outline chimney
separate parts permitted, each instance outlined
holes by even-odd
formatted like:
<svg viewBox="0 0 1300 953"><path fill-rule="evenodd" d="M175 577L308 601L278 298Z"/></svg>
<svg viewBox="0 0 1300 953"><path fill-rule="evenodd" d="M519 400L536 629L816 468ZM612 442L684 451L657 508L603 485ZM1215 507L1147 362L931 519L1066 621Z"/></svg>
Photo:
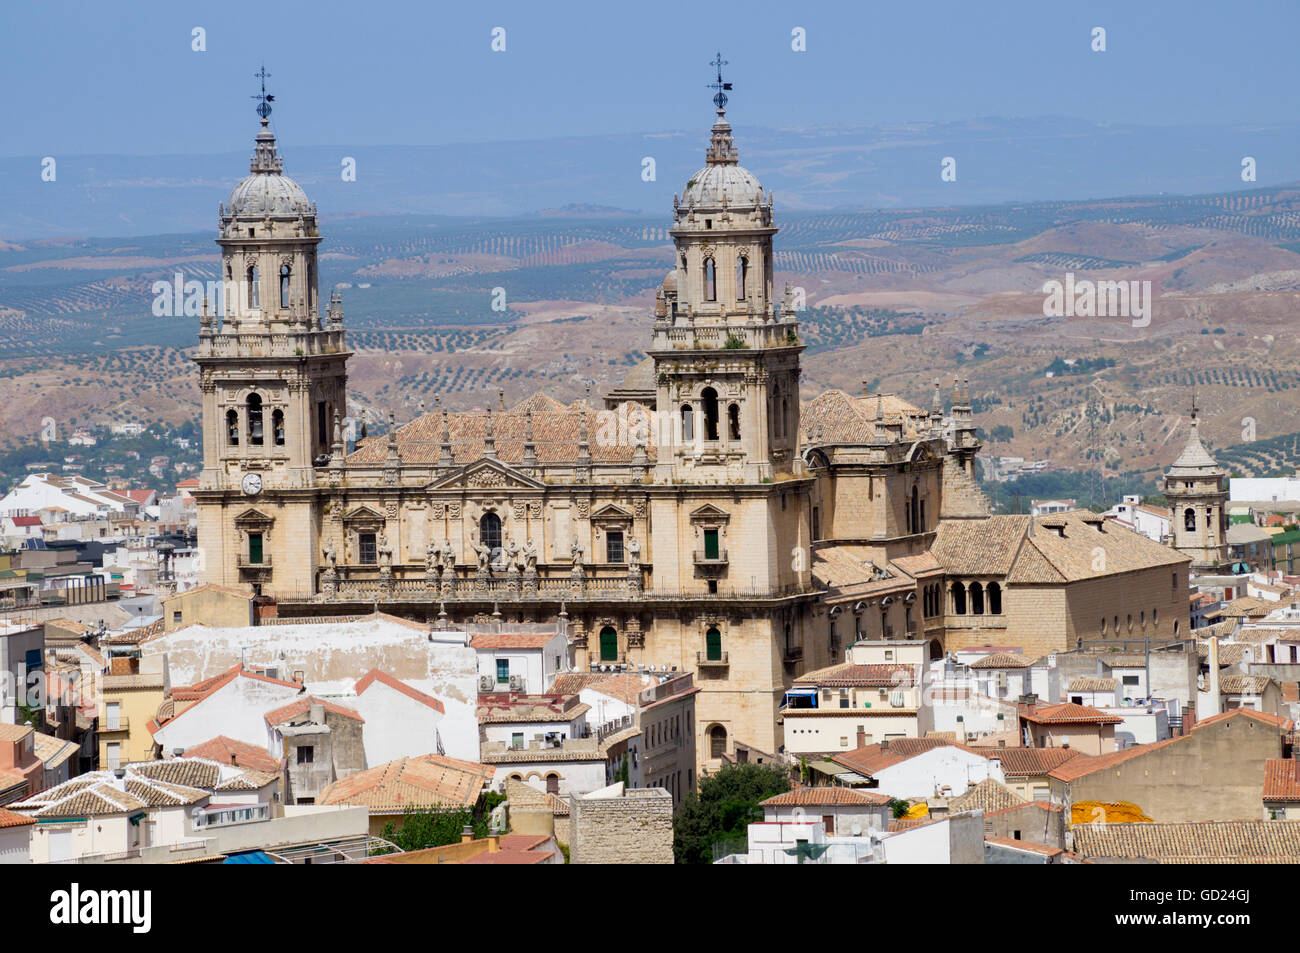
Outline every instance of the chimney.
<svg viewBox="0 0 1300 953"><path fill-rule="evenodd" d="M1217 637L1210 637L1208 645L1208 663L1209 669L1208 688L1210 697L1207 708L1207 717L1219 714L1221 710L1220 681L1218 642Z"/></svg>
<svg viewBox="0 0 1300 953"><path fill-rule="evenodd" d="M864 729L858 728L856 735L856 745L858 748L862 748L866 746L866 734Z"/></svg>
<svg viewBox="0 0 1300 953"><path fill-rule="evenodd" d="M313 724L323 724L325 720L325 713L323 703L313 700L310 705L309 714L310 719Z"/></svg>
<svg viewBox="0 0 1300 953"><path fill-rule="evenodd" d="M887 752L889 749L889 740L886 738L880 742L880 750L883 752Z"/></svg>
<svg viewBox="0 0 1300 953"><path fill-rule="evenodd" d="M488 853L496 853L500 851L500 833L489 833L488 839Z"/></svg>
<svg viewBox="0 0 1300 953"><path fill-rule="evenodd" d="M461 843L468 843L474 841L473 828L469 825L465 825L462 830L461 835Z"/></svg>
<svg viewBox="0 0 1300 953"><path fill-rule="evenodd" d="M997 745L998 748L1006 748L1006 743L1005 739L999 739Z"/></svg>

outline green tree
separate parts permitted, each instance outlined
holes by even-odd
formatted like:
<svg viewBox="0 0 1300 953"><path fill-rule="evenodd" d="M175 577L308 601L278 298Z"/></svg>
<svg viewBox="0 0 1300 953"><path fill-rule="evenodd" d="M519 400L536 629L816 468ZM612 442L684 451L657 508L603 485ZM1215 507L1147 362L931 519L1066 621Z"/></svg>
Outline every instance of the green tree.
<svg viewBox="0 0 1300 953"><path fill-rule="evenodd" d="M674 820L674 853L676 862L683 864L705 864L713 862L712 848L715 841L746 837L748 824L762 817L759 801L790 790L789 776L781 768L768 765L741 764L724 766L718 773L701 779L699 792L688 794Z"/></svg>

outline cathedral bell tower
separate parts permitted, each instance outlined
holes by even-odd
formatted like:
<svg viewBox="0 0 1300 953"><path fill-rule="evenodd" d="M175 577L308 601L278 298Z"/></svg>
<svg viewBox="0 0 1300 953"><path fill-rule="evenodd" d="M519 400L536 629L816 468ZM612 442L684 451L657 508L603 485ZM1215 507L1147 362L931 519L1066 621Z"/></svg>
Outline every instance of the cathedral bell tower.
<svg viewBox="0 0 1300 953"><path fill-rule="evenodd" d="M1193 404L1188 442L1174 464L1165 474L1162 487L1170 507L1171 542L1174 549L1192 558L1191 569L1193 574L1227 572L1229 564L1227 541L1227 511L1228 491L1227 476L1200 441L1197 411Z"/></svg>
<svg viewBox="0 0 1300 953"><path fill-rule="evenodd" d="M311 500L302 492L316 485L317 469L328 462L335 445L336 418L346 414L346 352L340 299L332 296L323 321L319 308L317 249L320 242L316 207L298 184L285 175L269 120L271 96L266 95L264 71L257 133L249 172L220 207L217 243L221 250L222 298L216 316L204 308L195 360L200 370L204 461L198 498L204 581L276 586L287 591L309 580L288 580L289 573L308 572L316 560L310 524Z"/></svg>
<svg viewBox="0 0 1300 953"><path fill-rule="evenodd" d="M725 112L729 83L722 82L720 54L714 100L716 112L704 168L691 177L680 199L674 195L675 268L666 277L657 298L651 356L654 360L660 428L656 482L758 482L801 469L796 446L799 422L799 328L788 290L778 302L773 289L773 235L772 197L738 161L738 153Z"/></svg>

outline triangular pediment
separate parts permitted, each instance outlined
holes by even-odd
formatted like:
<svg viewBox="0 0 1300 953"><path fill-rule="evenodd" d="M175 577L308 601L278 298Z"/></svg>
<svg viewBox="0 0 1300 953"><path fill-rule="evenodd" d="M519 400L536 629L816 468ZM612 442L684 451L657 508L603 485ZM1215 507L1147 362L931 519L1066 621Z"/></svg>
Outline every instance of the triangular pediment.
<svg viewBox="0 0 1300 953"><path fill-rule="evenodd" d="M343 518L346 521L364 522L385 521L385 515L368 506L363 504L348 512Z"/></svg>
<svg viewBox="0 0 1300 953"><path fill-rule="evenodd" d="M249 508L234 518L235 524L260 523L272 523L274 518L254 508Z"/></svg>
<svg viewBox="0 0 1300 953"><path fill-rule="evenodd" d="M632 513L613 503L608 503L596 510L591 515L592 521L607 520L629 521L633 519Z"/></svg>
<svg viewBox="0 0 1300 953"><path fill-rule="evenodd" d="M729 520L730 514L711 504L707 503L690 512L690 518L693 521L708 520Z"/></svg>
<svg viewBox="0 0 1300 953"><path fill-rule="evenodd" d="M497 460L482 459L441 477L426 486L426 490L467 489L542 490L545 485L531 477Z"/></svg>

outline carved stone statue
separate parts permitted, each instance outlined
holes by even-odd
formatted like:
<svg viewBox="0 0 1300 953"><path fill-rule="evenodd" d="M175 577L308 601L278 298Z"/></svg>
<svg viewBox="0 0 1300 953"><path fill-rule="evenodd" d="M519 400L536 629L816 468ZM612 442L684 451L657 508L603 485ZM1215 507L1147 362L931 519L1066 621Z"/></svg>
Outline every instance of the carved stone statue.
<svg viewBox="0 0 1300 953"><path fill-rule="evenodd" d="M425 560L426 558L426 575L432 575L442 570L442 552L437 543L432 541L426 547Z"/></svg>
<svg viewBox="0 0 1300 953"><path fill-rule="evenodd" d="M508 571L514 571L521 568L518 558L520 547L512 538L508 538L503 551L503 561Z"/></svg>
<svg viewBox="0 0 1300 953"><path fill-rule="evenodd" d="M331 573L337 571L337 553L334 540L330 538L327 542L324 552L324 557Z"/></svg>
<svg viewBox="0 0 1300 953"><path fill-rule="evenodd" d="M477 540L473 543L472 547L477 556L478 570L481 573L486 573L489 568L489 564L491 556L491 549L482 542Z"/></svg>
<svg viewBox="0 0 1300 953"><path fill-rule="evenodd" d="M584 550L580 543L579 539L575 534L571 548L571 556L573 568L576 571L583 569Z"/></svg>
<svg viewBox="0 0 1300 953"><path fill-rule="evenodd" d="M522 553L523 557L524 567L526 571L535 571L538 555L537 549L535 544L530 536L525 542Z"/></svg>
<svg viewBox="0 0 1300 953"><path fill-rule="evenodd" d="M391 570L393 562L393 551L386 534L381 534L378 541L377 551L380 568Z"/></svg>
<svg viewBox="0 0 1300 953"><path fill-rule="evenodd" d="M449 539L445 539L442 550L442 563L445 569L450 570L455 570L456 554Z"/></svg>
<svg viewBox="0 0 1300 953"><path fill-rule="evenodd" d="M639 563L640 545L638 541L635 537L630 536L627 541L626 545L626 549L629 571L635 570L639 568Z"/></svg>

